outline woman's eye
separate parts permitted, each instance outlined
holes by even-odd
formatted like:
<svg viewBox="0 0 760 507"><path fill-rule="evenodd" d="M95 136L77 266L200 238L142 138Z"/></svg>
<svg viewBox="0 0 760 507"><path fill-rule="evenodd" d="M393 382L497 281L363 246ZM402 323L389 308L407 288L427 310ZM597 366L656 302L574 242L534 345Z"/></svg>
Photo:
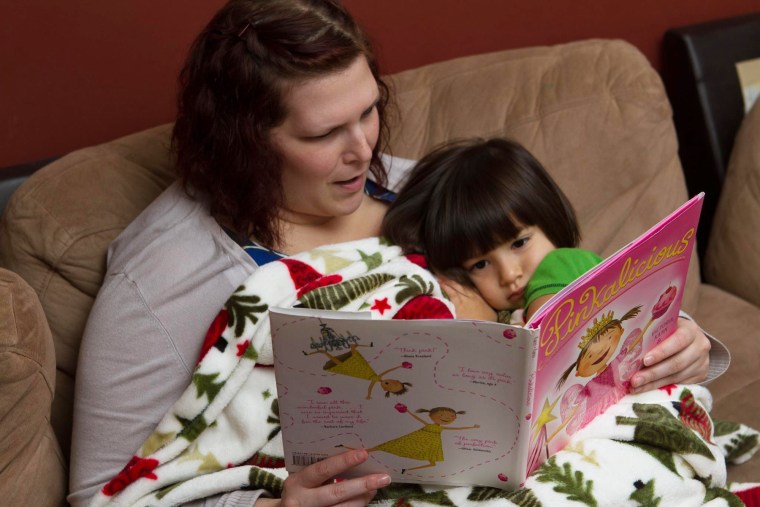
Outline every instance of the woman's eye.
<svg viewBox="0 0 760 507"><path fill-rule="evenodd" d="M307 137L308 140L319 140L327 138L331 136L335 131L334 129L325 133Z"/></svg>
<svg viewBox="0 0 760 507"><path fill-rule="evenodd" d="M361 117L362 119L370 117L375 111L377 107L377 102L376 102L366 110L362 113Z"/></svg>

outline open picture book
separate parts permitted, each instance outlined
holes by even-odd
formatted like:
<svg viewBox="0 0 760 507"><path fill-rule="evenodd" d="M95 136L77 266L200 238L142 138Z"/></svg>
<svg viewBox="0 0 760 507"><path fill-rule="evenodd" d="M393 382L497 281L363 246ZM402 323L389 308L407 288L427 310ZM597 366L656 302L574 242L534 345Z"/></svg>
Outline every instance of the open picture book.
<svg viewBox="0 0 760 507"><path fill-rule="evenodd" d="M281 426L286 467L290 472L349 449L369 449L369 460L352 471L353 475L387 471L396 482L489 486L515 489L547 458L565 446L569 438L628 392L630 378L641 366L645 353L673 333L677 323L703 198L701 193L551 298L523 327L474 320L369 320L369 314L294 308L271 308L270 317Z"/></svg>

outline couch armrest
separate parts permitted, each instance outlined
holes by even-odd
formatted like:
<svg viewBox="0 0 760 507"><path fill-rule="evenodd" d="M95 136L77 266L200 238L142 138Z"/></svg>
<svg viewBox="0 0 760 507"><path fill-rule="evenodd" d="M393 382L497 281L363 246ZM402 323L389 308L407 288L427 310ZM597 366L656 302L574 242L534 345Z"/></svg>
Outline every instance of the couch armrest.
<svg viewBox="0 0 760 507"><path fill-rule="evenodd" d="M62 454L50 423L51 406L55 382L55 353L51 333L36 294L26 282L14 273L0 268L0 469L2 476L0 483L0 503L7 505L28 505L51 506L65 505L66 485L66 468Z"/></svg>
<svg viewBox="0 0 760 507"><path fill-rule="evenodd" d="M706 281L757 305L760 306L760 217L760 102L757 102L744 119L737 135L727 171L726 178L717 209L706 256L704 269Z"/></svg>

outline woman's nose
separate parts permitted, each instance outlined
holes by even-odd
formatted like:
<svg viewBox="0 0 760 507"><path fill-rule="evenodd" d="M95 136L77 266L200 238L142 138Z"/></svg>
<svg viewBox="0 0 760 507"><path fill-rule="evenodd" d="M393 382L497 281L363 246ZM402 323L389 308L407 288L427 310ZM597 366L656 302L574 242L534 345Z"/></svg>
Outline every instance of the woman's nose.
<svg viewBox="0 0 760 507"><path fill-rule="evenodd" d="M348 151L353 160L365 163L371 160L373 147L369 133L368 134L360 124L350 130L350 144Z"/></svg>

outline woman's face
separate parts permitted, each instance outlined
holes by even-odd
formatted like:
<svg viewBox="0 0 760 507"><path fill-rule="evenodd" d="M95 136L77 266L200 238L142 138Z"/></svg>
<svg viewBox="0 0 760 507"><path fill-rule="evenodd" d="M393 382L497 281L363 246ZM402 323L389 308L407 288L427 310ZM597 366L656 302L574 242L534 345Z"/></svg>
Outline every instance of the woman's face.
<svg viewBox="0 0 760 507"><path fill-rule="evenodd" d="M296 83L288 88L283 99L287 113L284 122L271 130L273 145L282 157L282 181L284 193L284 207L281 211L281 218L287 222L299 224L317 224L333 218L351 214L360 206L373 150L378 139L379 121L376 105L379 99L379 89L364 56L360 56L346 70Z"/></svg>

